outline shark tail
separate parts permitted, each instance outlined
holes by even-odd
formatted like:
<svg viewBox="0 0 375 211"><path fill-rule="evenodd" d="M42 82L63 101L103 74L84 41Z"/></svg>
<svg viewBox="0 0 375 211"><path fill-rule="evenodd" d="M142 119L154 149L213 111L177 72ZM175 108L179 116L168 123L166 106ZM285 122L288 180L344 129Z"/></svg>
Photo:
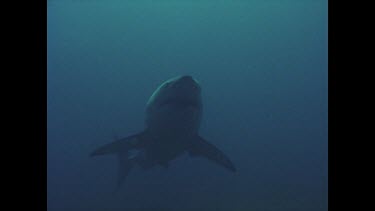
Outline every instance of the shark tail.
<svg viewBox="0 0 375 211"><path fill-rule="evenodd" d="M100 147L93 151L90 155L91 157L101 155L105 155L114 154L117 156L118 160L118 178L116 191L119 191L118 190L134 165L134 159L132 159L129 155L129 151L133 149L137 149L139 146L139 138L141 134L138 134L130 136L120 139L116 140L113 142Z"/></svg>

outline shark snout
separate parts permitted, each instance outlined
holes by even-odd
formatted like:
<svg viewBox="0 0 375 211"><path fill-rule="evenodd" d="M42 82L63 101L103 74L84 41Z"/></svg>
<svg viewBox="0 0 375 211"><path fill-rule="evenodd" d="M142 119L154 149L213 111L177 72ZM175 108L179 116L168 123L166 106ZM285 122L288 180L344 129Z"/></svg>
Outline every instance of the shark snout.
<svg viewBox="0 0 375 211"><path fill-rule="evenodd" d="M180 80L190 81L188 80L193 81L193 78L191 76L187 75L183 76L180 76L182 77L178 80Z"/></svg>
<svg viewBox="0 0 375 211"><path fill-rule="evenodd" d="M185 76L181 76L178 80L173 83L173 87L175 88L179 88L191 91L192 90L198 90L200 88L198 83L192 76L186 75Z"/></svg>

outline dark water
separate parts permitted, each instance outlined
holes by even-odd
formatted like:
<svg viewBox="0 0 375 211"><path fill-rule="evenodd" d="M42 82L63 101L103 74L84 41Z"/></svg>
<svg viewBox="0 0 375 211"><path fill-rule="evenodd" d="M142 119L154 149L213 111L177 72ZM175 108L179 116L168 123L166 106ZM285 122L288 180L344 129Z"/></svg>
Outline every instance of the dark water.
<svg viewBox="0 0 375 211"><path fill-rule="evenodd" d="M186 211L190 210L223 211L318 211L327 210L327 2L323 0L255 0L242 1L178 0L50 0L48 4L48 211L82 210L97 211ZM119 192L115 194L117 171L116 159L112 156L89 158L89 153L98 146L113 141L114 136L126 136L143 130L145 104L154 89L165 80L181 74L190 74L200 81L203 91L204 114L201 135L224 151L235 163L238 170L235 174L205 160L197 158L192 159L185 155L172 162L169 169L158 167L148 171L134 169Z"/></svg>

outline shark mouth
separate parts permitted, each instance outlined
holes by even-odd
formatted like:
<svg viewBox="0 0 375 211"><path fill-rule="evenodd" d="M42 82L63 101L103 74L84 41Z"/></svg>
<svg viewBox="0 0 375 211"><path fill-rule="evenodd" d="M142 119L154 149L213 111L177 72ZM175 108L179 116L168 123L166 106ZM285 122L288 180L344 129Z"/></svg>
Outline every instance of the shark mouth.
<svg viewBox="0 0 375 211"><path fill-rule="evenodd" d="M172 98L161 103L160 106L164 106L166 105L180 107L192 107L197 108L199 107L199 103L195 100L188 99Z"/></svg>

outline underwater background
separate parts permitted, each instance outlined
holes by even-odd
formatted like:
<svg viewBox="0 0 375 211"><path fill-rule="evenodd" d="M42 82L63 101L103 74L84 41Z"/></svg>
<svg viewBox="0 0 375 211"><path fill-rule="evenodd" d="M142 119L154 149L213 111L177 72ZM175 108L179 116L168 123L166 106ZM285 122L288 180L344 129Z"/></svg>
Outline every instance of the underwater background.
<svg viewBox="0 0 375 211"><path fill-rule="evenodd" d="M328 46L328 13L326 0L110 0L49 0L47 8L47 90L48 94L47 175L47 206L49 211L189 211L193 210L214 211L328 211ZM115 156L88 157L90 153L99 146L113 141L115 137L124 137L144 130L145 106L148 99L157 86L169 78L187 74L193 76L201 83L203 98L203 120L200 134L224 152L236 164L237 172L233 173L205 159L194 158L184 155L171 162L169 168L157 167L146 171L139 168L133 169L119 191L115 193L117 177L117 161Z"/></svg>

